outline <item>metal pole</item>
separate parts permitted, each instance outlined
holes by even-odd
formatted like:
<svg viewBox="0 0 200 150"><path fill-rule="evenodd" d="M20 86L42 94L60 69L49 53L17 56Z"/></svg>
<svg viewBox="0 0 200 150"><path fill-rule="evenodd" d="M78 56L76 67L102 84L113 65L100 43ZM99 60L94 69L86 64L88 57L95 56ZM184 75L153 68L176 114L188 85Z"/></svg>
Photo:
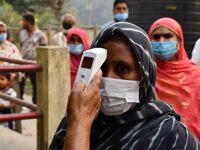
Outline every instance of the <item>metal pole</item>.
<svg viewBox="0 0 200 150"><path fill-rule="evenodd" d="M0 56L0 61L3 61L16 64L22 64L20 65L27 64L35 64L36 62L37 61L33 61L22 59L13 59L8 57L4 57Z"/></svg>
<svg viewBox="0 0 200 150"><path fill-rule="evenodd" d="M9 96L2 93L0 93L0 98L4 99L5 100L19 104L23 106L25 106L30 109L33 110L37 110L37 106L34 104L32 104L18 98L14 98Z"/></svg>
<svg viewBox="0 0 200 150"><path fill-rule="evenodd" d="M93 5L93 0L88 0L88 26L91 26L92 12L92 8L93 10L92 5L93 7L92 3Z"/></svg>

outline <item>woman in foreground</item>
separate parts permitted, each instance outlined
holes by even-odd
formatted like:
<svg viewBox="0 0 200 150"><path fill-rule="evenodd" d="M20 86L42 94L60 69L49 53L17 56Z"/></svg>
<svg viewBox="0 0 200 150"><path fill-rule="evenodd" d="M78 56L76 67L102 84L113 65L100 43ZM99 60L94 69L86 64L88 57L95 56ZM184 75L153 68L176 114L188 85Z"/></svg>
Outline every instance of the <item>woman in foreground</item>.
<svg viewBox="0 0 200 150"><path fill-rule="evenodd" d="M180 118L172 109L169 105L155 99L155 85L156 69L151 50L151 44L145 32L140 28L132 24L122 22L111 25L99 33L97 37L93 42L92 47L101 47L108 50L108 56L106 61L102 67L103 77L102 79L100 70L87 88L82 82L77 82L72 90L69 100L67 111L67 117L65 116L58 128L53 140L48 150L77 149L87 150L85 149L103 150L107 149L120 150L167 150L171 149L186 150L194 150L199 149L200 145L196 138L193 137L184 125L180 122Z"/></svg>

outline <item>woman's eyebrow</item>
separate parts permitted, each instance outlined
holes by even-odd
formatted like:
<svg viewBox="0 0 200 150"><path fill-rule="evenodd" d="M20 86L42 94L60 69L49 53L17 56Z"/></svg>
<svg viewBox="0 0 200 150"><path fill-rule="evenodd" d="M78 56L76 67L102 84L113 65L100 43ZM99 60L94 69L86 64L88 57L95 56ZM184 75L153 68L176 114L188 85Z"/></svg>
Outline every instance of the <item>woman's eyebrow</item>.
<svg viewBox="0 0 200 150"><path fill-rule="evenodd" d="M115 65L121 65L129 67L133 67L138 65L135 63L131 63L130 65L130 62L125 61L121 60L118 60L111 62Z"/></svg>
<svg viewBox="0 0 200 150"><path fill-rule="evenodd" d="M129 63L124 60L113 60L113 63L120 64L127 64Z"/></svg>

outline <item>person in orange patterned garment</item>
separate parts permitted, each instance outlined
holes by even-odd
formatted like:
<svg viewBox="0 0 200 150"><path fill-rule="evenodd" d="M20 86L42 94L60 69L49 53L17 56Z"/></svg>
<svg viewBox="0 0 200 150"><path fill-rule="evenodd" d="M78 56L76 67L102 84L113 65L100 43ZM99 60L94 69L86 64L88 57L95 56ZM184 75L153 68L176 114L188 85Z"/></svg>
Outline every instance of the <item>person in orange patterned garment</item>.
<svg viewBox="0 0 200 150"><path fill-rule="evenodd" d="M184 46L184 41L183 32L181 27L179 23L175 20L171 18L160 18L153 23L150 28L149 32L149 36L152 43L152 47L153 51L156 61L157 66L156 85L157 98L164 101L173 106L175 110L181 117L183 122L188 128L192 133L195 136L200 140L200 79L200 69L195 63L188 59Z"/></svg>
<svg viewBox="0 0 200 150"><path fill-rule="evenodd" d="M7 40L7 27L5 23L1 21L0 22L0 56L2 57L6 57L16 59L21 59L21 55L17 47L12 43ZM6 65L9 63L5 62L0 61L0 65Z"/></svg>

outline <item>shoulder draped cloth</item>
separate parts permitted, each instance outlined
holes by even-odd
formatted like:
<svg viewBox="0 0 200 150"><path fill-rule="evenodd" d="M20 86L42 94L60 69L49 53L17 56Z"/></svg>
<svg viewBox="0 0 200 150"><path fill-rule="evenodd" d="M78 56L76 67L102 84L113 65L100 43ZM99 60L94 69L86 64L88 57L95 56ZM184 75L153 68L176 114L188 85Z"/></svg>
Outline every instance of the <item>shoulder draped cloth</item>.
<svg viewBox="0 0 200 150"><path fill-rule="evenodd" d="M130 23L120 22L121 23L116 23L109 26L99 33L99 34L93 42L91 47L99 47L113 35L118 34L122 36L129 42L132 49L135 54L139 64L142 76L144 83L142 86L142 96L140 96L140 103L133 109L119 116L106 116L100 112L93 124L91 131L90 142L90 149L95 150L165 150L173 149L182 150L195 150L200 148L200 144L190 133L187 129L180 121L180 117L174 112L170 106L162 102L155 99L155 86L156 72L155 63L153 59L151 49L151 45L147 35L142 29ZM67 118L65 116L60 124L49 148L49 150L62 150L63 145L66 131L67 122Z"/></svg>

